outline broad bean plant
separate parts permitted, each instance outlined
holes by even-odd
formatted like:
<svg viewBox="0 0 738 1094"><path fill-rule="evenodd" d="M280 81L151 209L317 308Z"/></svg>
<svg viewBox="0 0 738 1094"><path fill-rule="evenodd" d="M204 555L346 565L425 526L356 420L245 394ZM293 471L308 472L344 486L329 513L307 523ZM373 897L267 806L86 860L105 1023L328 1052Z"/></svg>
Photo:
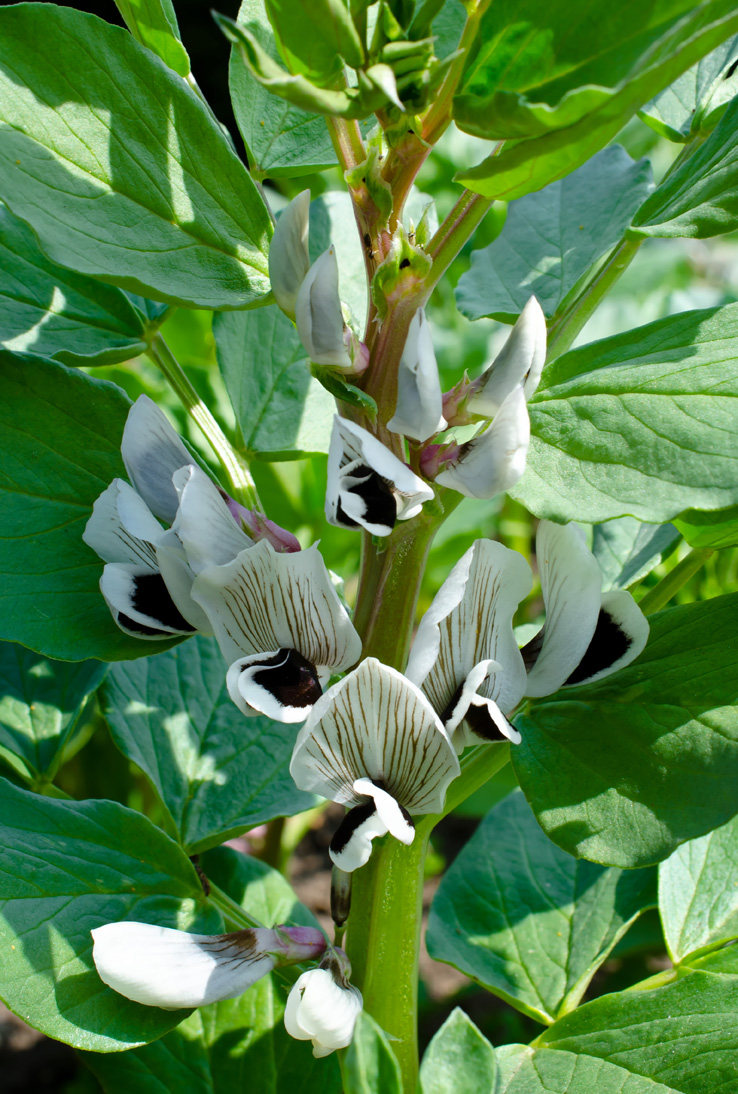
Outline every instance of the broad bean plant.
<svg viewBox="0 0 738 1094"><path fill-rule="evenodd" d="M723 270L677 302L660 288L690 240L692 275L716 238L738 228L738 7L721 0L606 5L602 0L243 0L237 20L214 14L231 47L230 90L245 155L200 94L170 0L116 0L126 27L47 2L0 8L0 484L3 646L0 651L0 996L28 1024L75 1047L103 1091L279 1094L728 1094L738 1088L738 592L738 284ZM521 1012L539 1030L531 1043L494 1044L457 1008L418 1057L418 971L429 840L442 818L480 796L495 804L438 884L426 928L428 950ZM290 852L329 802L331 868L331 930L298 900L284 875ZM657 908L667 957L649 978L585 1000L594 974ZM643 255L667 255L640 280L634 327L612 303Z"/></svg>

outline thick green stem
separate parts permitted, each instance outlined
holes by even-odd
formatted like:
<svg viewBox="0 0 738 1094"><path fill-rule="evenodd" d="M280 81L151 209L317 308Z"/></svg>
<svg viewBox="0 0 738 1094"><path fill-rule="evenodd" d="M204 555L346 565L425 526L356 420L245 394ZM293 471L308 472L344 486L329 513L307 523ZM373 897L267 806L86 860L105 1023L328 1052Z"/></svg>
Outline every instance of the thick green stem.
<svg viewBox="0 0 738 1094"><path fill-rule="evenodd" d="M418 306L425 303L438 282L471 236L492 205L493 200L465 189L456 204L430 241L427 250L433 261L432 269L421 287L422 297L418 302ZM503 147L500 141L495 151L499 151Z"/></svg>
<svg viewBox="0 0 738 1094"><path fill-rule="evenodd" d="M248 508L263 513L255 484L246 462L232 446L208 408L202 401L159 332L153 336L148 353L160 369L191 418L195 421L210 444L227 476L232 496Z"/></svg>
<svg viewBox="0 0 738 1094"><path fill-rule="evenodd" d="M655 613L665 607L672 598L702 567L715 551L710 548L694 548L656 586L647 593L639 603L641 610L647 615Z"/></svg>
<svg viewBox="0 0 738 1094"><path fill-rule="evenodd" d="M353 967L352 978L362 990L365 1008L385 1031L397 1039L391 1046L400 1063L404 1094L416 1094L418 1068L417 1019L418 962L421 931L424 865L428 837L418 832L410 848L391 837L375 847L369 862L354 874L352 902L347 951Z"/></svg>

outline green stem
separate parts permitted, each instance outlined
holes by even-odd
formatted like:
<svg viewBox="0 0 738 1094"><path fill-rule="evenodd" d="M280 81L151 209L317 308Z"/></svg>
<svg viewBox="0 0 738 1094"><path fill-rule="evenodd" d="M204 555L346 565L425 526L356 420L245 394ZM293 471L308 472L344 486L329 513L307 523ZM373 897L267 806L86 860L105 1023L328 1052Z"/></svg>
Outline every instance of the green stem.
<svg viewBox="0 0 738 1094"><path fill-rule="evenodd" d="M473 10L467 4L467 20L457 47L459 54L452 63L435 97L432 105L423 119L421 137L430 144L436 143L451 122L452 114L452 100L466 64L468 51L478 32L481 18L489 4L489 0L477 3Z"/></svg>
<svg viewBox="0 0 738 1094"><path fill-rule="evenodd" d="M492 205L493 200L465 189L456 204L430 241L427 250L433 261L432 269L421 287L423 297L418 302L418 306L425 303L438 282L471 236ZM493 154L501 150L503 142L499 142Z"/></svg>
<svg viewBox="0 0 738 1094"><path fill-rule="evenodd" d="M233 497L248 508L263 513L255 484L246 462L232 446L208 408L199 396L161 335L157 333L153 337L147 353L160 369L191 418L195 421L210 444L226 474Z"/></svg>
<svg viewBox="0 0 738 1094"><path fill-rule="evenodd" d="M695 548L683 559L652 589L640 600L639 606L646 615L652 614L664 608L673 597L702 567L707 560L714 554L714 550L710 548Z"/></svg>
<svg viewBox="0 0 738 1094"><path fill-rule="evenodd" d="M215 906L222 913L227 925L235 929L252 928L259 928L264 926L260 921L248 915L242 907L208 878L210 889L208 897L209 902Z"/></svg>
<svg viewBox="0 0 738 1094"><path fill-rule="evenodd" d="M382 845L376 845L369 862L354 874L352 902L347 951L352 964L352 978L362 990L365 1008L385 1031L393 1037L392 1048L400 1064L404 1094L415 1094L417 1086L418 1060L417 1035L417 988L425 855L428 836L417 831L412 845L408 847L388 836Z"/></svg>

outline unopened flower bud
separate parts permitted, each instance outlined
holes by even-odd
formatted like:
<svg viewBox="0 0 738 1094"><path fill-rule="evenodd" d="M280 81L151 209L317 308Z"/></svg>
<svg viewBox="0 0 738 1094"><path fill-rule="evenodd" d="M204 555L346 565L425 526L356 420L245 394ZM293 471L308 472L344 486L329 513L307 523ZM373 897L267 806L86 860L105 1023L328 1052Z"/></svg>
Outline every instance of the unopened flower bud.
<svg viewBox="0 0 738 1094"><path fill-rule="evenodd" d="M300 287L296 300L295 317L298 333L304 348L314 363L345 369L352 367L352 358L347 346L346 331L339 293L339 279L338 266L334 248L330 246L310 268Z"/></svg>
<svg viewBox="0 0 738 1094"><path fill-rule="evenodd" d="M304 190L294 198L279 216L269 250L269 274L273 293L278 305L285 314L294 319L298 292L310 268L310 262L308 250L310 191Z"/></svg>
<svg viewBox="0 0 738 1094"><path fill-rule="evenodd" d="M397 402L394 417L388 422L387 429L422 442L446 427L446 421L442 413L442 399L439 376L431 334L424 310L420 307L411 322L399 366Z"/></svg>
<svg viewBox="0 0 738 1094"><path fill-rule="evenodd" d="M288 998L284 1016L285 1028L292 1037L301 1040L312 1040L314 1057L322 1057L350 1044L356 1021L363 1007L363 999L360 991L348 982L351 969L347 956L339 949L331 949L324 958L320 967L302 974L293 987Z"/></svg>

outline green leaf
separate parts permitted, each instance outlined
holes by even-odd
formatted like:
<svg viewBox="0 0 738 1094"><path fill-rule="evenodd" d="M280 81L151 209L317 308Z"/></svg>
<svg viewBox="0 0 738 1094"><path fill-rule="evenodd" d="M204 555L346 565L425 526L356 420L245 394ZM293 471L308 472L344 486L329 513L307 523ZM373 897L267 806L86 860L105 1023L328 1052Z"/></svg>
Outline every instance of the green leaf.
<svg viewBox="0 0 738 1094"><path fill-rule="evenodd" d="M81 538L95 500L116 476L126 476L120 453L120 440L131 403L117 386L55 363L0 351L0 497L3 515L3 537L0 541L0 561L3 638L25 644L51 657L67 660L99 659L114 660L151 654L153 644L126 636L116 625L98 587L103 563ZM168 647L157 642L157 650Z"/></svg>
<svg viewBox="0 0 738 1094"><path fill-rule="evenodd" d="M283 55L291 72L303 75L320 86L329 87L343 74L342 57L351 68L360 68L364 62L364 50L351 16L348 0L265 0L266 11Z"/></svg>
<svg viewBox="0 0 738 1094"><path fill-rule="evenodd" d="M593 526L592 550L603 574L603 591L619 588L625 588L639 581L655 568L674 548L681 538L679 530L671 524L656 525L643 523L627 516Z"/></svg>
<svg viewBox="0 0 738 1094"><path fill-rule="evenodd" d="M62 761L64 749L71 737L86 701L102 682L107 667L96 660L74 663L51 660L13 643L3 641L0 645L0 753L29 781L37 777L52 778Z"/></svg>
<svg viewBox="0 0 738 1094"><path fill-rule="evenodd" d="M366 1011L362 1011L357 1020L352 1041L345 1055L342 1069L344 1094L402 1094L402 1081L398 1062L392 1050L387 1036Z"/></svg>
<svg viewBox="0 0 738 1094"><path fill-rule="evenodd" d="M335 406L334 400L311 374L308 359L293 324L275 305L255 311L216 314L213 325L218 361L243 439L243 445L248 457L270 460L294 459L328 451Z"/></svg>
<svg viewBox="0 0 738 1094"><path fill-rule="evenodd" d="M669 954L676 964L697 951L726 939L738 937L738 889L736 882L738 859L738 820L734 820L698 839L682 844L659 868L659 907Z"/></svg>
<svg viewBox="0 0 738 1094"><path fill-rule="evenodd" d="M420 1094L489 1094L495 1094L497 1087L497 1073L494 1049L486 1038L460 1008L456 1007L431 1041L423 1057L420 1073Z"/></svg>
<svg viewBox="0 0 738 1094"><path fill-rule="evenodd" d="M729 820L738 808L735 787L738 770L738 594L673 608L650 617L651 639L635 663L596 683L568 689L531 703L528 712L515 719L523 740L512 752L512 760L521 786L546 834L565 850L594 861L628 868L647 865L667 857L679 843L702 835Z"/></svg>
<svg viewBox="0 0 738 1094"><path fill-rule="evenodd" d="M110 1053L158 1038L183 1019L185 1011L167 1011L134 1003L102 984L93 965L90 929L108 922L131 919L206 933L223 930L219 914L207 909L198 877L184 853L146 818L118 804L106 801L66 802L43 797L18 789L0 778L0 939L3 955L2 999L32 1027L76 1047Z"/></svg>
<svg viewBox="0 0 738 1094"><path fill-rule="evenodd" d="M717 127L704 143L675 169L640 208L627 235L632 238L655 236L678 236L704 238L735 230L738 223L738 98L730 104Z"/></svg>
<svg viewBox="0 0 738 1094"><path fill-rule="evenodd" d="M103 365L127 360L145 350L146 324L143 317L124 292L66 269L49 260L39 248L33 232L5 208L0 205L0 297L3 306L0 312L0 344L9 351L34 353L40 356L52 357L71 365Z"/></svg>
<svg viewBox="0 0 738 1094"><path fill-rule="evenodd" d="M645 987L602 997L581 1007L544 1032L537 1042L541 1046L601 1059L685 1094L724 1094L733 1089L738 1068L738 1032L734 1015L738 1004L738 977L704 972L691 972L663 986L650 989Z"/></svg>
<svg viewBox="0 0 738 1094"><path fill-rule="evenodd" d="M534 1048L524 1045L507 1045L497 1050L496 1056L502 1080L496 1094L596 1094L679 1094L675 1090L623 1068L586 1055L543 1048Z"/></svg>
<svg viewBox="0 0 738 1094"><path fill-rule="evenodd" d="M243 60L239 49L234 42L232 47L229 74L230 91L235 117L248 152L250 169L255 177L283 177L308 173L312 170L321 170L338 162L323 115L311 114L272 94L257 81ZM237 22L245 27L276 63L282 61L261 0L242 0Z"/></svg>
<svg viewBox="0 0 738 1094"><path fill-rule="evenodd" d="M201 1008L161 1040L117 1057L85 1053L83 1059L99 1079L106 1094L161 1094L182 1089L195 1094L231 1094L235 1091L252 1090L261 1094L315 1094L315 1090L338 1094L340 1079L335 1058L313 1060L310 1043L294 1041L283 1029L283 1011L289 984L271 975L258 982L239 999ZM220 847L206 853L200 861L207 877L225 891L252 916L266 924L297 924L316 927L318 922L298 900L286 879L276 870L231 848Z"/></svg>
<svg viewBox="0 0 738 1094"><path fill-rule="evenodd" d="M639 111L639 116L658 133L671 141L686 142L693 132L710 132L721 116L728 102L738 92L738 80L733 68L738 55L738 38L732 38L723 43L677 79L674 83L658 94Z"/></svg>
<svg viewBox="0 0 738 1094"><path fill-rule="evenodd" d="M213 308L239 308L257 304L269 291L266 256L272 223L262 197L205 104L182 80L124 30L88 14L48 4L21 4L0 9L0 121L5 125L0 151L0 195L13 212L31 225L50 259L119 286L172 303Z"/></svg>
<svg viewBox="0 0 738 1094"><path fill-rule="evenodd" d="M489 316L512 323L531 295L535 295L547 316L552 316L585 272L616 243L653 187L651 167L647 159L636 162L618 144L603 150L567 177L513 203L501 233L490 245L471 254L471 267L460 279L456 294L459 310L470 319Z"/></svg>
<svg viewBox="0 0 738 1094"><path fill-rule="evenodd" d="M444 876L431 907L427 944L432 958L450 963L535 1020L549 1023L578 1005L594 973L642 911L656 904L655 870L622 871L576 860L555 846L541 830L522 794L516 790L490 812Z"/></svg>
<svg viewBox="0 0 738 1094"><path fill-rule="evenodd" d="M690 546L700 548L720 548L738 545L738 506L732 506L716 512L703 512L693 509L686 510L673 522Z"/></svg>
<svg viewBox="0 0 738 1094"><path fill-rule="evenodd" d="M494 53L493 64L507 86L495 92L495 72L490 69L490 95L472 93L473 81L465 84L455 102L455 117L460 128L483 137L522 136L472 169L458 174L456 181L487 197L513 200L565 176L608 144L638 107L738 29L738 14L729 0L710 0L697 6L684 2L645 7L615 6L607 14L598 2L578 6L573 33L569 34L572 18L571 7L562 3L547 7L544 18L566 37L565 48L556 52L539 4L529 0L523 13L515 0L506 0L506 5L490 4L486 18L512 24L503 48ZM522 85L517 64L509 65L509 74L501 71L507 60L520 46L519 61L530 66L530 86ZM664 14L671 27L643 27L655 14L655 19ZM605 28L612 22L621 24L613 37ZM582 45L600 54L575 55ZM630 38L626 49L620 39L623 28ZM496 44L494 36L485 41L485 50ZM526 21L534 26L526 43ZM591 19L596 21L597 33L591 33ZM601 42L609 43L605 54L601 53ZM673 20L680 8L683 18ZM494 99L496 113L489 108ZM570 46L574 55L566 58Z"/></svg>
<svg viewBox="0 0 738 1094"><path fill-rule="evenodd" d="M361 410L373 420L376 420L377 406L374 398L355 385L348 382L328 368L311 363L312 375L319 381L321 385L337 399L342 401Z"/></svg>
<svg viewBox="0 0 738 1094"><path fill-rule="evenodd" d="M295 732L264 717L245 718L229 698L225 683L225 664L214 639L197 636L175 649L152 657L116 664L111 670L105 689L106 717L118 748L144 771L170 815L174 832L188 854L197 853L273 818L300 812L315 804L315 797L297 790L288 770Z"/></svg>
<svg viewBox="0 0 738 1094"><path fill-rule="evenodd" d="M175 12L170 0L114 0L128 28L137 41L154 52L174 71L183 78L190 74L190 62L188 54L181 41Z"/></svg>
<svg viewBox="0 0 738 1094"><path fill-rule="evenodd" d="M738 455L725 441L738 432L738 304L724 307L683 313L571 351L545 368L541 385L529 404L532 434L526 473L511 493L536 515L559 521L580 520L597 523L627 514L649 522L669 521L688 506L703 509L722 508L738 501Z"/></svg>

